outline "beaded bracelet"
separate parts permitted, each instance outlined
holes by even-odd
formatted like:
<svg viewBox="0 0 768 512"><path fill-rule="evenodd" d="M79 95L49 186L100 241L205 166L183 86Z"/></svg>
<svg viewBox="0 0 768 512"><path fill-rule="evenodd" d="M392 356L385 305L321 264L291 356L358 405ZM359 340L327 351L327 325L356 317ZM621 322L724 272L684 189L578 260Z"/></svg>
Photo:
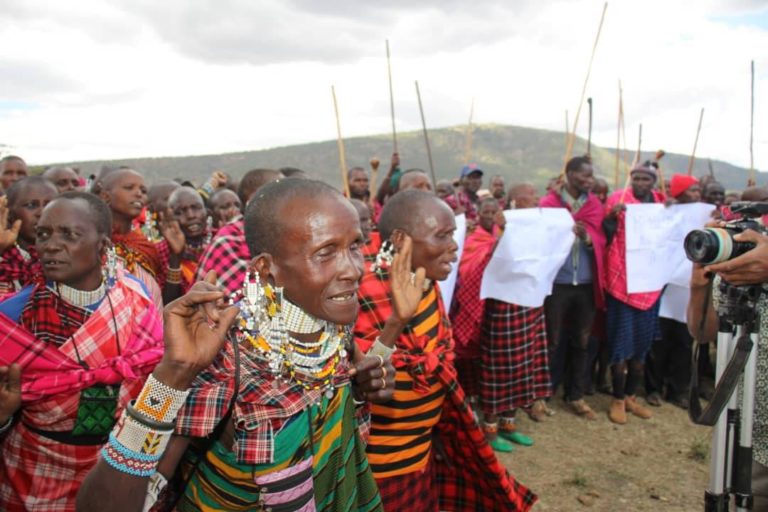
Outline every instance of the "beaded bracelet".
<svg viewBox="0 0 768 512"><path fill-rule="evenodd" d="M133 451L120 444L112 432L109 437L109 442L101 449L101 455L105 462L118 471L136 476L147 477L155 473L157 466L162 455L150 455Z"/></svg>
<svg viewBox="0 0 768 512"><path fill-rule="evenodd" d="M166 283L173 284L181 284L181 268L170 268L169 266L166 278Z"/></svg>
<svg viewBox="0 0 768 512"><path fill-rule="evenodd" d="M377 337L373 345L366 354L366 356L380 356L386 361L391 359L391 355L396 351L396 347L389 347L382 343L379 337Z"/></svg>
<svg viewBox="0 0 768 512"><path fill-rule="evenodd" d="M173 433L173 429L159 430L151 427L136 420L124 412L113 431L114 438L123 446L131 451L151 455L159 455L164 452Z"/></svg>
<svg viewBox="0 0 768 512"><path fill-rule="evenodd" d="M145 384L138 398L132 406L133 411L128 412L137 412L144 416L149 420L161 423L172 423L175 419L179 410L184 404L189 393L188 389L184 391L177 390L166 385L157 380L153 375L150 375ZM163 430L163 426L159 426L158 429ZM143 423L142 418L136 418Z"/></svg>

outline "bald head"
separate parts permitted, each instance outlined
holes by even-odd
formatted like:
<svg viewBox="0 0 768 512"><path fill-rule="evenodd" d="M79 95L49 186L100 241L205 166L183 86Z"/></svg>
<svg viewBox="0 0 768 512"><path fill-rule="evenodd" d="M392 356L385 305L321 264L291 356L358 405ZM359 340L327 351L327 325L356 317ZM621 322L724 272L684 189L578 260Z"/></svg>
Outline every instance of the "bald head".
<svg viewBox="0 0 768 512"><path fill-rule="evenodd" d="M512 206L517 209L532 208L538 206L539 198L535 187L529 183L520 183L510 186L507 197L508 203Z"/></svg>
<svg viewBox="0 0 768 512"><path fill-rule="evenodd" d="M126 167L122 167L106 173L101 179L101 190L106 191L111 191L125 176L135 176L143 178L143 176L134 169Z"/></svg>
<svg viewBox="0 0 768 512"><path fill-rule="evenodd" d="M741 201L760 202L764 202L768 201L768 188L764 187L752 186L744 190L741 195Z"/></svg>
<svg viewBox="0 0 768 512"><path fill-rule="evenodd" d="M168 205L173 211L180 202L192 202L201 206L204 207L204 202L201 196L194 188L183 186L175 189L168 198Z"/></svg>
<svg viewBox="0 0 768 512"><path fill-rule="evenodd" d="M392 196L385 205L378 223L379 230L382 240L389 239L394 230L398 229L409 234L413 233L419 225L424 224L425 217L440 209L453 213L446 203L431 192L413 189L400 192Z"/></svg>
<svg viewBox="0 0 768 512"><path fill-rule="evenodd" d="M80 190L80 179L76 172L70 167L52 167L43 172L43 177L53 183L60 193L77 190Z"/></svg>
<svg viewBox="0 0 768 512"><path fill-rule="evenodd" d="M164 181L151 185L148 190L148 206L151 212L156 213L165 211L168 205L169 198L173 192L181 187L181 185L174 181Z"/></svg>
<svg viewBox="0 0 768 512"><path fill-rule="evenodd" d="M243 177L238 185L237 193L240 199L242 204L246 205L253 195L263 186L268 183L281 179L284 175L279 171L271 169L254 169L247 172Z"/></svg>
<svg viewBox="0 0 768 512"><path fill-rule="evenodd" d="M397 192L415 189L430 192L432 191L432 187L428 175L423 171L419 169L411 169L404 172L400 177L398 185Z"/></svg>

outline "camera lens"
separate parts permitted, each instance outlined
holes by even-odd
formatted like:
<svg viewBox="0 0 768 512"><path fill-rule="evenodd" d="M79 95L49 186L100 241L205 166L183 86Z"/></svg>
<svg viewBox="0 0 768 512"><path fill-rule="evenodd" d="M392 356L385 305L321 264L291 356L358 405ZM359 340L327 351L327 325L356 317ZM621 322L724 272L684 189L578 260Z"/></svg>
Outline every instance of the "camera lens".
<svg viewBox="0 0 768 512"><path fill-rule="evenodd" d="M688 259L696 263L709 264L725 261L731 258L733 246L732 234L725 229L719 228L706 228L704 229L691 231L686 237L684 243L684 248Z"/></svg>

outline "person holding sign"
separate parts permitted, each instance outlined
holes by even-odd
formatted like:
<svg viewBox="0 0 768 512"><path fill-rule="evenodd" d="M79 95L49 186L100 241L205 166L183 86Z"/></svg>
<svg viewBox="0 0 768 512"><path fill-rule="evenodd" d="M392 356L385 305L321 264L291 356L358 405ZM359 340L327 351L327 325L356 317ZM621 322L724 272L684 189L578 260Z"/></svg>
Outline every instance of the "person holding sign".
<svg viewBox="0 0 768 512"><path fill-rule="evenodd" d="M604 308L604 296L602 287L603 261L605 246L605 236L601 227L603 216L603 206L597 196L590 191L593 179L593 168L589 156L571 158L566 165L565 182L560 187L550 190L540 203L541 207L564 208L570 211L575 223L573 229L576 239L568 257L555 278L552 294L546 299L545 306L549 351L554 361L560 340L565 339L569 341L568 353L570 370L565 376L564 384L566 397L573 412L588 420L596 419L595 413L583 399L587 375L589 341L596 310ZM558 368L553 374L563 374L563 368ZM559 358L564 363L566 358Z"/></svg>
<svg viewBox="0 0 768 512"><path fill-rule="evenodd" d="M627 411L645 420L651 417L651 411L637 402L635 395L638 386L643 379L645 358L652 345L658 312L661 289L649 292L631 293L627 291L626 238L626 204L664 203L664 196L653 189L657 178L656 169L649 161L633 168L630 174L631 184L629 188L615 191L606 202L607 214L602 225L609 241L606 263L607 334L609 346L614 399L607 414L613 423L624 424L627 420Z"/></svg>
<svg viewBox="0 0 768 512"><path fill-rule="evenodd" d="M664 316L663 308L659 321L661 339L654 343L648 358L645 377L646 394L648 403L660 405L662 393L666 387L666 400L684 409L688 409L688 386L690 379L690 364L693 339L689 333L686 323ZM673 200L678 204L693 204L701 201L701 190L698 178L682 174L674 174L671 178L669 190ZM674 284L667 287L666 294L669 295Z"/></svg>

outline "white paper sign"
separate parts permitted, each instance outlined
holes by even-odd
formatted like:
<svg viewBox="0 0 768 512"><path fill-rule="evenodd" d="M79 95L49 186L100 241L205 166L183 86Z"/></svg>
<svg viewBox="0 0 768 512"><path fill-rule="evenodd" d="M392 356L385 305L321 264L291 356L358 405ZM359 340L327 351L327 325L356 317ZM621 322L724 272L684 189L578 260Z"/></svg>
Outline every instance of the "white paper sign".
<svg viewBox="0 0 768 512"><path fill-rule="evenodd" d="M575 239L572 231L574 222L569 211L563 208L531 208L504 211L507 223L505 230L491 259L485 270L482 281L480 295L481 299L491 298L518 305L529 307L542 307L545 297L551 294L554 278L567 258Z"/></svg>
<svg viewBox="0 0 768 512"><path fill-rule="evenodd" d="M453 296L457 278L459 263L461 260L466 232L466 218L463 213L455 217L456 229L454 233L454 239L458 246L457 255L457 261L453 263L451 271L447 278L439 284L440 289L443 301L446 311L450 311L451 304Z"/></svg>
<svg viewBox="0 0 768 512"><path fill-rule="evenodd" d="M668 284L661 298L659 313L659 317L672 319L683 323L687 323L687 308L690 297L690 289L687 285L685 287L674 284Z"/></svg>
<svg viewBox="0 0 768 512"><path fill-rule="evenodd" d="M627 289L629 293L651 292L660 290L668 283L672 282L685 287L690 277L691 267L685 255L683 247L683 240L690 230L701 228L707 221L714 207L703 203L666 206L656 203L654 204L635 204L627 205L626 218L626 247Z"/></svg>

